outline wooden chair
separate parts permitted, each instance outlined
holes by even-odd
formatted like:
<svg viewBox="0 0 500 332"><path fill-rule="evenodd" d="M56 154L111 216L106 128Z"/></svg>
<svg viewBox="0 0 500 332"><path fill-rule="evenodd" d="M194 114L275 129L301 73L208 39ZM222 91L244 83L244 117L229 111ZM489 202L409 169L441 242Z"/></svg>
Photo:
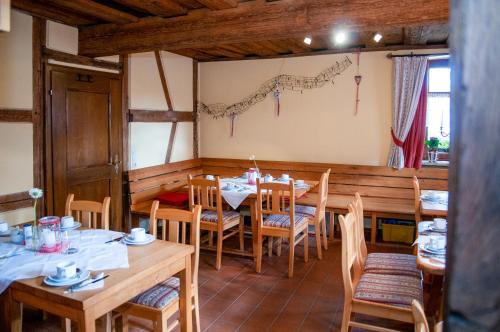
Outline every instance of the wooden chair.
<svg viewBox="0 0 500 332"><path fill-rule="evenodd" d="M188 174L189 200L189 205L191 210L195 205L202 205L200 230L209 230L209 245L212 246L212 236L213 232L217 232L216 263L216 269L220 270L221 266L222 256L223 240L239 233L240 249L243 249L244 224L243 217L242 219L237 211L227 211L223 210L222 198L220 190L220 179L217 175L214 180L210 180L202 178L194 178ZM226 234L224 232L238 225L238 229L232 231Z"/></svg>
<svg viewBox="0 0 500 332"><path fill-rule="evenodd" d="M65 215L69 216L71 215L75 217L77 221L81 222L84 227L109 230L109 219L110 197L105 197L103 203L83 200L79 201L74 201L74 194L69 194L66 201ZM102 215L98 223L98 214Z"/></svg>
<svg viewBox="0 0 500 332"><path fill-rule="evenodd" d="M372 253L368 254L364 230L364 223L363 204L361 196L356 192L354 201L352 204L354 213L356 217L356 231L360 264L364 272L381 274L400 275L406 275L418 278L422 278L422 273L417 267L416 256L414 255L395 253Z"/></svg>
<svg viewBox="0 0 500 332"><path fill-rule="evenodd" d="M413 300L412 305L412 311L415 323L415 332L430 332L430 331L423 307L422 306L417 300Z"/></svg>
<svg viewBox="0 0 500 332"><path fill-rule="evenodd" d="M421 280L414 277L398 275L390 275L370 273L364 273L360 261L359 245L357 233L357 223L354 205L349 203L349 214L339 217L342 235L342 269L344 288L344 311L341 331L347 332L350 327L354 327L378 331L395 331L382 327L351 320L351 314L356 313L410 323L414 323L411 307L411 303L415 299L422 301L422 291Z"/></svg>
<svg viewBox="0 0 500 332"><path fill-rule="evenodd" d="M196 331L200 332L200 322L198 288L198 276L200 241L200 217L202 209L199 205L193 206L193 212L168 208L158 209L159 201L154 201L152 205L150 217L150 233L157 237L156 229L158 220L162 220L164 230L168 224L169 230L168 240L173 242L188 243L195 246L195 250L192 259L192 284L193 306ZM154 331L162 332L174 330L180 323L177 319L171 326L167 326L168 319L174 315L179 309L179 279L175 277L171 277L165 281L149 289L117 309L121 313L122 319L123 331L128 331L129 321L129 316L134 316L154 321ZM187 242L185 227L188 223L190 226L189 235L190 239ZM179 240L178 224L182 224L183 233ZM167 240L163 231L162 239Z"/></svg>
<svg viewBox="0 0 500 332"><path fill-rule="evenodd" d="M415 218L416 228L418 231L418 225L421 221L422 220L421 215L421 202L420 195L421 195L419 182L418 178L414 175L413 180L414 195L415 209Z"/></svg>
<svg viewBox="0 0 500 332"><path fill-rule="evenodd" d="M257 178L257 211L258 233L257 257L256 272L261 273L263 236L283 238L288 239L289 245L289 263L288 274L289 278L293 277L293 273L295 246L304 239L304 261L308 262L308 230L309 218L305 215L295 213L295 192L293 179L288 184L280 183L262 183Z"/></svg>
<svg viewBox="0 0 500 332"><path fill-rule="evenodd" d="M327 241L326 226L326 220L325 216L326 210L326 206L328 198L328 181L330 172L330 168L324 173L322 174L319 185L318 196L316 207L301 205L296 205L295 210L296 214L301 214L306 215L309 219L309 224L315 226L315 232L317 252L318 258L322 260L322 255L321 240L323 241L324 250L328 249ZM323 238L321 239L321 235L323 233Z"/></svg>

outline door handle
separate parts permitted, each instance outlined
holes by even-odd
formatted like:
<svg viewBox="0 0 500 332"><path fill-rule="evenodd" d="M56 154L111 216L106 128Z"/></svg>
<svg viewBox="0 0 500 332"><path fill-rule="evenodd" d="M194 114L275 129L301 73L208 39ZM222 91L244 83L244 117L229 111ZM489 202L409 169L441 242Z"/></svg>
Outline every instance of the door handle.
<svg viewBox="0 0 500 332"><path fill-rule="evenodd" d="M115 154L114 159L109 163L107 164L110 166L114 166L115 174L118 175L119 173L119 168L121 164L121 160L120 162L119 157L117 154Z"/></svg>

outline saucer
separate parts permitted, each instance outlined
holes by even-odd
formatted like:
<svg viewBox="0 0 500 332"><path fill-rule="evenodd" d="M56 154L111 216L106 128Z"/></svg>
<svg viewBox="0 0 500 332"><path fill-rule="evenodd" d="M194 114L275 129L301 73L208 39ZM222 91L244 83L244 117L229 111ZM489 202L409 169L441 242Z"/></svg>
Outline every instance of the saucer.
<svg viewBox="0 0 500 332"><path fill-rule="evenodd" d="M442 253L442 254L446 253L446 247L440 248L435 248L430 246L430 243L426 243L426 244L420 247L422 249L428 252L433 253Z"/></svg>
<svg viewBox="0 0 500 332"><path fill-rule="evenodd" d="M61 224L61 230L63 231L74 230L80 228L82 224L79 222L74 222L73 226L69 227L63 227Z"/></svg>
<svg viewBox="0 0 500 332"><path fill-rule="evenodd" d="M145 234L145 239L142 241L136 241L130 238L130 235L125 236L122 240L122 242L128 245L145 245L151 243L155 240L155 237L151 234Z"/></svg>
<svg viewBox="0 0 500 332"><path fill-rule="evenodd" d="M56 287L63 286L70 286L78 283L85 280L89 277L90 273L88 270L83 270L76 274L74 278L62 279L54 279L53 275L45 277L43 281L47 285Z"/></svg>
<svg viewBox="0 0 500 332"><path fill-rule="evenodd" d="M77 267L75 276L74 276L70 278L61 278L57 277L57 274L55 273L48 276L47 275L48 279L49 279L54 282L64 282L73 280L81 275L82 271L79 267L78 269Z"/></svg>
<svg viewBox="0 0 500 332"><path fill-rule="evenodd" d="M447 227L443 228L437 228L433 225L429 225L428 229L432 231L442 233L446 233L447 231Z"/></svg>

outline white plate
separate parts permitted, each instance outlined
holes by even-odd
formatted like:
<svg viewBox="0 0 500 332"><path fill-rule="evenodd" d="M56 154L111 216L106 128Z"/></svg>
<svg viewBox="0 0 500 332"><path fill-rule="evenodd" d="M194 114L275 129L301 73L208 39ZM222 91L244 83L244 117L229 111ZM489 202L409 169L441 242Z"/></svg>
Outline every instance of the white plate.
<svg viewBox="0 0 500 332"><path fill-rule="evenodd" d="M446 248L444 248L440 249L431 247L429 243L425 243L427 244L421 246L420 249L424 249L422 250L427 251L433 253L440 253L445 254L446 252Z"/></svg>
<svg viewBox="0 0 500 332"><path fill-rule="evenodd" d="M9 229L8 230L4 232L0 232L0 237L5 237L10 236L10 233L13 228L9 227Z"/></svg>
<svg viewBox="0 0 500 332"><path fill-rule="evenodd" d="M61 226L61 231L75 230L76 229L80 228L82 224L79 222L75 222L73 226L69 227L66 228Z"/></svg>
<svg viewBox="0 0 500 332"><path fill-rule="evenodd" d="M83 270L77 278L68 279L63 281L57 281L52 279L50 275L44 278L44 282L46 285L58 287L63 286L70 286L78 283L82 281L87 279L91 273L87 270Z"/></svg>
<svg viewBox="0 0 500 332"><path fill-rule="evenodd" d="M432 231L442 233L446 233L447 231L447 227L443 228L436 228L435 226L431 225L429 225L428 229Z"/></svg>
<svg viewBox="0 0 500 332"><path fill-rule="evenodd" d="M146 238L145 240L140 242L131 240L127 236L122 239L123 243L127 244L128 245L145 245L151 243L155 240L155 237L153 235L149 234L145 234Z"/></svg>

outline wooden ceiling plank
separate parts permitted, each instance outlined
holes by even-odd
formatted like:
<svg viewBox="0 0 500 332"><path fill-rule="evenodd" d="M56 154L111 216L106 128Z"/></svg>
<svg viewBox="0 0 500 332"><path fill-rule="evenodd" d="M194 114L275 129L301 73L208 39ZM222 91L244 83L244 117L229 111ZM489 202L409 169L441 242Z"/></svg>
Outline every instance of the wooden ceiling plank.
<svg viewBox="0 0 500 332"><path fill-rule="evenodd" d="M176 2L172 0L139 0L141 1L133 0L114 0L114 1L139 11L147 12L147 13L159 16L165 17L169 17L174 16L183 15L187 13L187 9Z"/></svg>
<svg viewBox="0 0 500 332"><path fill-rule="evenodd" d="M318 34L331 32L336 26L335 22L351 22L344 24L345 28L358 31L447 22L449 13L448 0L387 0L383 2L372 0L355 0L341 3L329 0L306 1L302 0L288 0L272 2L252 1L240 3L236 8L221 10L217 10L170 18L141 19L137 22L122 25L110 24L81 28L79 35L80 53L89 56L99 56L120 53L142 52L157 49L171 50L187 48L208 48L220 44L256 41L270 39L299 38L313 31Z"/></svg>
<svg viewBox="0 0 500 332"><path fill-rule="evenodd" d="M197 51L199 50L189 49L182 49L178 50L170 51L171 52L180 55L195 59L200 61L204 61L213 59L216 57Z"/></svg>
<svg viewBox="0 0 500 332"><path fill-rule="evenodd" d="M202 4L206 7L213 10L218 10L225 9L234 8L238 6L238 1L236 0L197 0L198 2Z"/></svg>
<svg viewBox="0 0 500 332"><path fill-rule="evenodd" d="M76 26L81 25L87 25L96 23L96 20L80 15L75 14L52 6L48 6L44 4L31 0L12 0L12 8L20 10L26 12L31 15L41 18L50 20L68 25Z"/></svg>
<svg viewBox="0 0 500 332"><path fill-rule="evenodd" d="M58 7L70 10L97 18L106 22L119 23L127 23L136 22L138 19L138 17L122 11L101 4L90 0L73 0L69 1L65 0L46 0L47 3L54 5Z"/></svg>

